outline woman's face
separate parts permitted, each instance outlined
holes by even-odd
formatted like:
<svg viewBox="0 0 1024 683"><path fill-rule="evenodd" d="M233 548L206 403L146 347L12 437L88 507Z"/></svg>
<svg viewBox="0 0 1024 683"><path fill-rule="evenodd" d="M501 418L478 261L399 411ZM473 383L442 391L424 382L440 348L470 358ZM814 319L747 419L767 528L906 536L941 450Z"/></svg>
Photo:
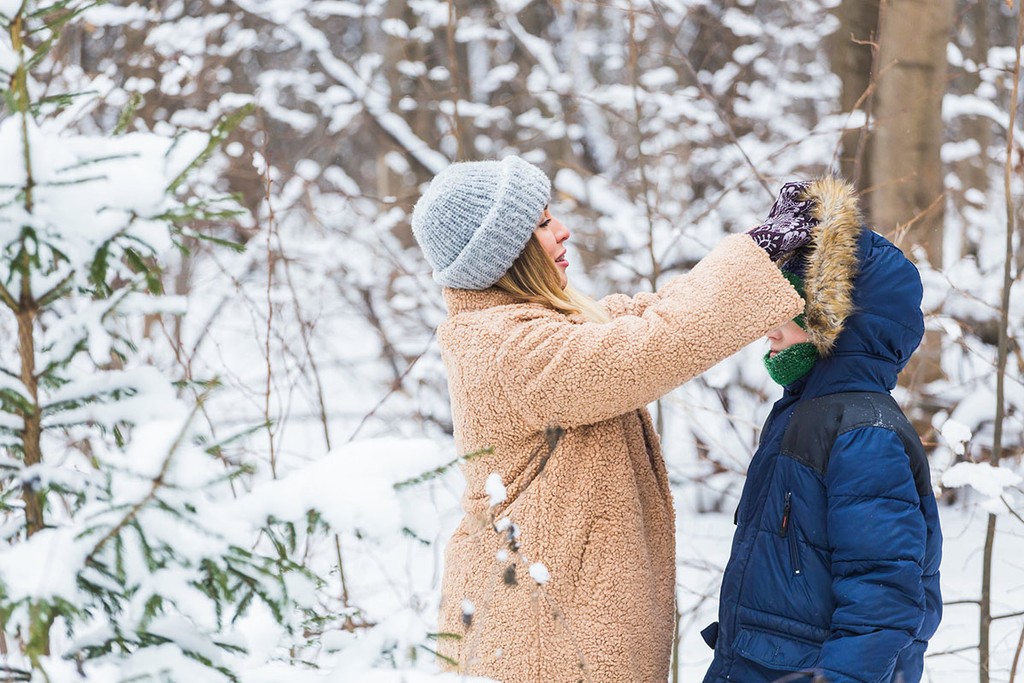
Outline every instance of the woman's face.
<svg viewBox="0 0 1024 683"><path fill-rule="evenodd" d="M569 265L566 259L566 250L563 244L570 236L568 229L559 221L553 217L546 206L544 212L534 232L535 236L558 268L562 288L566 287L568 282L566 271Z"/></svg>
<svg viewBox="0 0 1024 683"><path fill-rule="evenodd" d="M793 321L791 320L781 326L767 332L767 338L770 344L769 356L772 357L783 350L795 344L807 342L808 337L804 329L803 329Z"/></svg>

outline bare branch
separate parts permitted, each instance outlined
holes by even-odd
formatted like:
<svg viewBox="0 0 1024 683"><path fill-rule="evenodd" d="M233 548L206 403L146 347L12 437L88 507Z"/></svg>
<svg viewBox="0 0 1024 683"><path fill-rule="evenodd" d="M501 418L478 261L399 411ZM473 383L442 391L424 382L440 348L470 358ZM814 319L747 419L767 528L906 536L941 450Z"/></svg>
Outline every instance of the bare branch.
<svg viewBox="0 0 1024 683"><path fill-rule="evenodd" d="M679 28L672 28L663 14L659 5L656 1L652 6L659 20L671 37L669 41L678 54L702 96L712 105L721 122L725 126L727 134L730 140L737 148L761 185L767 193L770 200L774 202L775 194L741 145L727 116L714 97L706 88L701 81L697 72L685 51L680 47L678 42Z"/></svg>

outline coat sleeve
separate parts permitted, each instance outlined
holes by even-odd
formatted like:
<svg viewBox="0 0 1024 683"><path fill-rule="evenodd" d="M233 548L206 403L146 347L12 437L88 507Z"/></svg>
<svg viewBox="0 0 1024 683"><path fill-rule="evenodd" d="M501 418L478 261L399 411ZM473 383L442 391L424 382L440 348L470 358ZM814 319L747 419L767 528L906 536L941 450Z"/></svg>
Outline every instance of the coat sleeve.
<svg viewBox="0 0 1024 683"><path fill-rule="evenodd" d="M661 301L661 293L642 292L632 296L621 294L612 294L600 300L598 304L613 318L629 315L640 316L648 307Z"/></svg>
<svg viewBox="0 0 1024 683"><path fill-rule="evenodd" d="M800 312L804 303L770 259L747 235L729 236L689 272L673 279L658 292L658 300L645 307L641 315L622 315L607 323L574 323L539 309L513 324L511 333L501 340L497 351L498 375L508 405L521 415L530 428L540 430L552 424L568 428L602 421L645 406Z"/></svg>
<svg viewBox="0 0 1024 683"><path fill-rule="evenodd" d="M829 683L860 683L891 680L899 651L911 644L920 629L925 612L925 593L921 575L928 534L908 456L897 434L883 427L864 427L840 435L833 446L826 476L828 492L827 524L832 554L832 590L835 606L831 622L831 635L822 647L817 667Z"/></svg>

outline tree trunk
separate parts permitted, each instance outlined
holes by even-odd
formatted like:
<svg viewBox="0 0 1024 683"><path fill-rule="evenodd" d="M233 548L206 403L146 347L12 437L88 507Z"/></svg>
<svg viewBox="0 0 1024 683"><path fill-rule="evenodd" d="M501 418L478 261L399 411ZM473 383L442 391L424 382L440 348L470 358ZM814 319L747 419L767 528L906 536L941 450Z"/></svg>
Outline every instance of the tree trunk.
<svg viewBox="0 0 1024 683"><path fill-rule="evenodd" d="M23 294L19 310L15 311L18 328L18 347L21 364L20 378L27 391L31 405L23 416L24 426L21 436L24 464L26 468L40 464L42 459L41 444L41 410L38 397L38 385L35 370L34 328L35 324L35 302ZM44 528L43 507L42 495L28 481L23 486L26 532L29 537ZM24 282L28 282L28 277L23 277Z"/></svg>
<svg viewBox="0 0 1024 683"><path fill-rule="evenodd" d="M877 34L879 14L879 0L843 0L836 13L841 26L831 40L830 55L833 72L841 79L842 87L840 104L843 112L850 112L856 109L870 113L874 95L870 92L875 55L872 44L877 44ZM845 132L842 137L839 161L841 174L861 190L871 187L869 125L865 127Z"/></svg>
<svg viewBox="0 0 1024 683"><path fill-rule="evenodd" d="M951 29L953 0L882 0L878 86L876 110L878 117L872 153L871 171L875 187L870 196L874 219L884 231L901 226L907 228L906 242L923 246L933 266L942 266L943 185L940 152L943 136L941 105L946 88L946 47Z"/></svg>
<svg viewBox="0 0 1024 683"><path fill-rule="evenodd" d="M990 514L987 521L986 536L983 554L982 584L980 602L979 637L979 683L990 683L990 628L992 620L991 611L991 594L993 549L996 530L996 515Z"/></svg>
<svg viewBox="0 0 1024 683"><path fill-rule="evenodd" d="M992 142L991 127L991 120L986 117L977 116L968 120L966 126L967 137L978 141L981 151L979 155L968 160L965 170L958 174L966 186L978 189L986 193L988 189L988 169L985 162L988 158L988 149ZM972 40L970 45L965 51L965 55L978 65L987 63L990 44L988 37L988 2L976 2L971 8L968 14L968 20L971 27ZM965 74L966 83L971 91L975 90L982 81L977 74Z"/></svg>
<svg viewBox="0 0 1024 683"><path fill-rule="evenodd" d="M913 255L912 247L921 246L929 262L936 268L942 268L944 203L942 165L940 154L944 131L941 116L942 99L946 89L946 49L952 26L953 0L882 0L880 7L879 59L877 64L876 123L872 144L870 209L874 224L883 233L895 230L896 240ZM904 380L913 384L930 382L941 377L940 340L930 332L907 370Z"/></svg>
<svg viewBox="0 0 1024 683"><path fill-rule="evenodd" d="M967 202L966 193L973 188L987 195L989 187L988 173L990 160L990 147L992 143L992 120L984 116L969 116L961 121L962 130L952 132L959 139L977 141L981 153L971 155L952 164L951 172L961 180L962 186L950 198L959 211L975 202ZM967 30L957 31L963 38L960 47L964 57L979 65L987 63L990 42L988 35L988 3L976 2L964 12L963 23ZM957 78L959 82L958 93L975 93L982 81L978 73L964 68ZM971 243L966 234L961 234L959 240L959 251L961 256L977 252L977 245ZM968 221L963 221L964 229L968 228Z"/></svg>

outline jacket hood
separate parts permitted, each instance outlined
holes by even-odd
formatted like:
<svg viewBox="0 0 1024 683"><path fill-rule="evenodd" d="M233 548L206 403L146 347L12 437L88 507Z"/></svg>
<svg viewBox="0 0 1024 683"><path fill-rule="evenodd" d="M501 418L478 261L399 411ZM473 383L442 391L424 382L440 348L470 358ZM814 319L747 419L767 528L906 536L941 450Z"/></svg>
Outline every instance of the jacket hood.
<svg viewBox="0 0 1024 683"><path fill-rule="evenodd" d="M837 178L821 178L810 183L806 193L815 201L815 214L819 221L813 232L811 245L789 259L783 267L801 274L804 280L806 304L805 316L808 339L818 350L820 358L808 377L799 383L803 394L821 395L841 391L889 391L895 386L897 377L922 339L924 327L921 305L923 289L917 268L894 244L863 226L855 192L851 185Z"/></svg>
<svg viewBox="0 0 1024 683"><path fill-rule="evenodd" d="M827 357L831 353L853 307L853 283L858 271L857 241L864 230L855 193L851 185L837 178L825 177L811 182L806 191L806 196L814 201L814 216L819 222L813 231L811 244L784 263L784 268L799 273L804 281L806 305L805 312L806 329L810 342L814 344L820 356Z"/></svg>

